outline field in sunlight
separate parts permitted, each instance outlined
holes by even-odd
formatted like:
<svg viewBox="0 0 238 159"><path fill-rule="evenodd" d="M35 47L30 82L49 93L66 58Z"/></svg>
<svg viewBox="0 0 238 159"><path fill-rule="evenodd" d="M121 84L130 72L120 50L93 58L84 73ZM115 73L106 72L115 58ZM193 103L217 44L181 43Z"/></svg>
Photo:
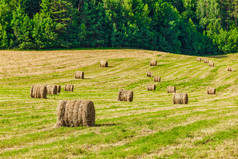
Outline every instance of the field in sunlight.
<svg viewBox="0 0 238 159"><path fill-rule="evenodd" d="M196 57L154 51L122 49L116 50L71 50L49 51L0 51L0 158L168 158L238 158L238 54L232 54L201 58L213 61L216 67L209 67L205 63L196 61ZM57 118L57 108L61 100L93 100L96 111L96 127L71 127L53 128ZM48 99L34 99L30 97L30 87L36 84L54 84L61 85L62 89L61 93L57 95L48 95ZM187 93L190 102L186 105L172 105L172 94L167 94L166 89L169 85L176 86L176 92ZM117 102L117 93L120 88L134 91L134 102ZM147 71L151 71L155 75L161 76L161 83L153 82L153 78L145 76ZM85 80L74 79L75 71L85 71ZM74 92L64 92L64 84L75 84ZM207 95L206 91L208 86L217 88L217 95ZM109 67L105 68L98 67L101 59L109 61ZM147 91L147 84L156 84L156 91ZM148 63L153 59L158 61L158 66L152 67ZM229 72L225 69L229 66L233 67L233 72Z"/></svg>

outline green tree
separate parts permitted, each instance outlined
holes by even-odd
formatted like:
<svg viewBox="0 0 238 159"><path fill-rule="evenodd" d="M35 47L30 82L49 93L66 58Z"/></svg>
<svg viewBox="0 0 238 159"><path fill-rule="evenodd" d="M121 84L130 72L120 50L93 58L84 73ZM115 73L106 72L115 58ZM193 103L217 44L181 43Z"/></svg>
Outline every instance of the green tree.
<svg viewBox="0 0 238 159"><path fill-rule="evenodd" d="M19 5L17 9L15 9L17 10L12 12L13 16L13 18L11 22L11 25L14 32L14 36L15 40L14 39L13 47L18 47L21 49L28 49L33 47L32 40L31 32L32 30L32 22L30 18L24 13L24 9L22 9L20 5Z"/></svg>

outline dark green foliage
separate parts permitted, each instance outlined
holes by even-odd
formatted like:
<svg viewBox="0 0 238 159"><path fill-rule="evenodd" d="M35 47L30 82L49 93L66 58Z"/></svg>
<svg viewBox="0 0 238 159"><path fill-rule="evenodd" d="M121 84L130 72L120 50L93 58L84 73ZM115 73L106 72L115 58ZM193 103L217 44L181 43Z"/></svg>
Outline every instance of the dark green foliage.
<svg viewBox="0 0 238 159"><path fill-rule="evenodd" d="M196 55L216 54L224 52L238 52L237 48L238 0L139 0L63 0L0 0L0 48L4 49L8 48L29 49L66 48L93 47L116 47L137 48L163 51L177 53Z"/></svg>
<svg viewBox="0 0 238 159"><path fill-rule="evenodd" d="M16 10L12 12L13 16L12 20L11 21L11 26L13 30L15 39L12 45L14 47L19 47L19 49L27 49L32 48L32 35L31 37L32 31L32 21L24 12L24 11L20 5Z"/></svg>
<svg viewBox="0 0 238 159"><path fill-rule="evenodd" d="M56 46L55 42L57 37L57 34L54 32L56 25L50 17L46 17L46 15L44 15L44 13L39 14L38 12L34 17L33 20L33 27L32 36L36 45L35 49L36 48L39 49L55 47Z"/></svg>
<svg viewBox="0 0 238 159"><path fill-rule="evenodd" d="M109 45L109 37L111 34L111 28L110 28L108 23L108 19L106 15L105 10L103 7L103 3L99 1L93 0L85 0L84 3L83 7L81 9L81 17L82 15L81 22L81 30L83 26L84 29L85 27L85 36L80 42L83 47L108 47Z"/></svg>

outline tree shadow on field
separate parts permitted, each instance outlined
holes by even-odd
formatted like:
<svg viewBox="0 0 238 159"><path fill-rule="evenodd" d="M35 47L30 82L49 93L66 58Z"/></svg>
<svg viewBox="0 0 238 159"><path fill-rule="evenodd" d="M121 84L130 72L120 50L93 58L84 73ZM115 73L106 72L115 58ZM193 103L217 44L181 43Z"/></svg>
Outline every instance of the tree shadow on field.
<svg viewBox="0 0 238 159"><path fill-rule="evenodd" d="M107 126L115 126L117 124L113 123L111 124L95 124L94 127L98 127Z"/></svg>
<svg viewBox="0 0 238 159"><path fill-rule="evenodd" d="M207 56L211 58L215 58L219 59L229 57L226 55L217 55L213 56Z"/></svg>

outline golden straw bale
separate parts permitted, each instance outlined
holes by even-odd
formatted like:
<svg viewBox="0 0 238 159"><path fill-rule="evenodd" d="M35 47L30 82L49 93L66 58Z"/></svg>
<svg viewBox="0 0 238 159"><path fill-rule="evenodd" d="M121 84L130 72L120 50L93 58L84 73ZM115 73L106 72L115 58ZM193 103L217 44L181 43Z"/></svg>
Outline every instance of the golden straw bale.
<svg viewBox="0 0 238 159"><path fill-rule="evenodd" d="M76 71L75 75L75 79L84 79L84 72L82 71Z"/></svg>
<svg viewBox="0 0 238 159"><path fill-rule="evenodd" d="M71 101L61 101L58 107L57 122L55 125L55 127L59 127L64 126L69 127L88 126L94 126L95 124L95 110L93 102L88 100L87 101L81 100L73 100Z"/></svg>
<svg viewBox="0 0 238 159"><path fill-rule="evenodd" d="M176 87L172 86L168 86L167 89L167 93L175 93L176 91Z"/></svg>
<svg viewBox="0 0 238 159"><path fill-rule="evenodd" d="M108 62L105 60L101 60L100 63L100 67L108 67Z"/></svg>
<svg viewBox="0 0 238 159"><path fill-rule="evenodd" d="M173 96L173 104L188 104L188 95L185 93L174 93Z"/></svg>

